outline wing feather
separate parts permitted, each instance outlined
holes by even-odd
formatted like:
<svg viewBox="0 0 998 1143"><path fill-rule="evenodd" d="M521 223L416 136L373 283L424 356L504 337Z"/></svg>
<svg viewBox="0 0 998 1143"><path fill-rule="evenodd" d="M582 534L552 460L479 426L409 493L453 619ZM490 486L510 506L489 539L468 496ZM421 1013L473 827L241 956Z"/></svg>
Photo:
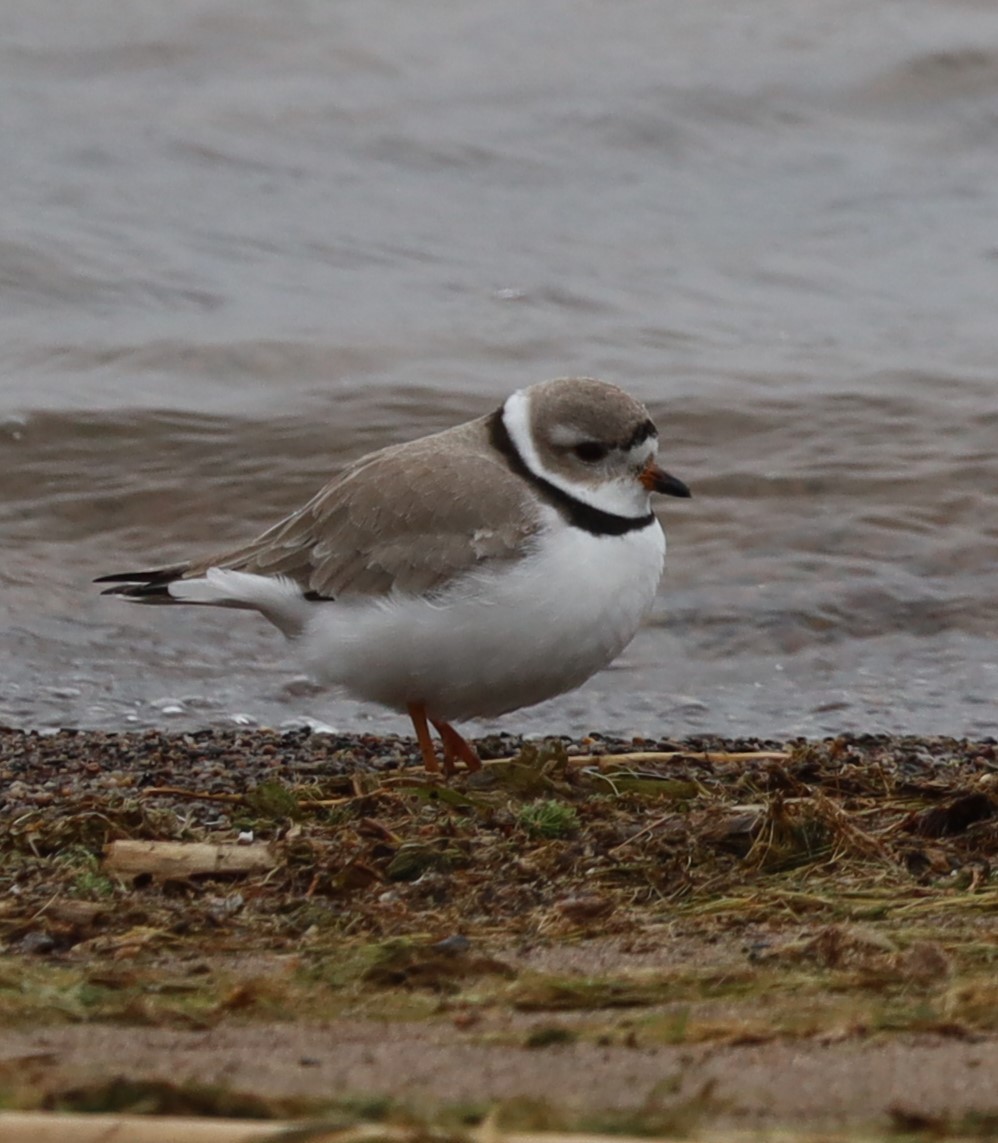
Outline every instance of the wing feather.
<svg viewBox="0 0 998 1143"><path fill-rule="evenodd" d="M211 566L292 579L306 591L325 597L380 596L394 591L409 594L435 593L472 568L518 558L530 544L541 522L529 489L490 446L485 418L421 440L383 450L352 464L303 507L244 546L194 562L183 571L184 579L202 575Z"/></svg>

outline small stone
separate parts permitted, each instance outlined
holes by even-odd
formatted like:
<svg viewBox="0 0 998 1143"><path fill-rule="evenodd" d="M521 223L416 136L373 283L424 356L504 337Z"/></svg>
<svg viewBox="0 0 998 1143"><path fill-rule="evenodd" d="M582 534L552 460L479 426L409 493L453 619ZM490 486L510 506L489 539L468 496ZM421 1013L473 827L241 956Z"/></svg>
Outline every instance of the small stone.
<svg viewBox="0 0 998 1143"><path fill-rule="evenodd" d="M25 935L17 946L21 952L29 954L43 955L52 951L56 947L56 942L50 934L42 930L36 930Z"/></svg>
<svg viewBox="0 0 998 1143"><path fill-rule="evenodd" d="M459 955L467 952L471 945L470 939L461 934L453 934L439 941L432 945L433 951L447 955Z"/></svg>

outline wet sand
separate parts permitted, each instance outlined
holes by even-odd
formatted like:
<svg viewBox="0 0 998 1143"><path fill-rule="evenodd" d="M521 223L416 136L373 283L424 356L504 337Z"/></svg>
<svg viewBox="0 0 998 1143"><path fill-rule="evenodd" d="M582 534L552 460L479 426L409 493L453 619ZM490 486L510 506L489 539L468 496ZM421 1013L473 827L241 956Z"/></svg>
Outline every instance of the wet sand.
<svg viewBox="0 0 998 1143"><path fill-rule="evenodd" d="M702 1048L569 1045L538 1051L476 1042L477 1037L452 1027L420 1028L409 1024L345 1021L319 1024L232 1026L197 1032L127 1027L65 1028L33 1033L0 1032L0 1069L11 1059L31 1058L42 1083L63 1091L119 1075L149 1082L214 1084L277 1101L298 1098L319 1104L338 1097L382 1094L427 1110L446 1104L475 1107L528 1100L550 1107L551 1118L653 1109L657 1091L668 1090L662 1109L676 1108L673 1127L682 1125L681 1103L690 1101L689 1128L836 1130L866 1128L885 1132L906 1122L944 1130L998 1115L993 1079L998 1072L998 1037L968 1043L944 1037L897 1037L870 1042L745 1044Z"/></svg>

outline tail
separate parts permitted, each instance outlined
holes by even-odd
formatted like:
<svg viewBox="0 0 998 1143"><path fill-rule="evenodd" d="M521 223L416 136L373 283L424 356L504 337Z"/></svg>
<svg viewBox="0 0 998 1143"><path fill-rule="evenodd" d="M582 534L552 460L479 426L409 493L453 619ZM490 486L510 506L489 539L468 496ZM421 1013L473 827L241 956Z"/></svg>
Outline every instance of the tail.
<svg viewBox="0 0 998 1143"><path fill-rule="evenodd" d="M178 581L187 569L187 564L147 571L124 573L116 573L96 578L93 582L101 584L110 583L116 585L105 589L100 594L107 595L119 595L129 599L149 603L174 603L180 601L170 594L170 585Z"/></svg>
<svg viewBox="0 0 998 1143"><path fill-rule="evenodd" d="M189 604L255 610L261 613L287 636L292 637L302 633L314 593L305 594L295 581L285 577L268 576L215 567L187 576L191 566L186 564L148 571L112 574L99 577L93 582L114 584L101 594L120 596L129 601L147 604Z"/></svg>

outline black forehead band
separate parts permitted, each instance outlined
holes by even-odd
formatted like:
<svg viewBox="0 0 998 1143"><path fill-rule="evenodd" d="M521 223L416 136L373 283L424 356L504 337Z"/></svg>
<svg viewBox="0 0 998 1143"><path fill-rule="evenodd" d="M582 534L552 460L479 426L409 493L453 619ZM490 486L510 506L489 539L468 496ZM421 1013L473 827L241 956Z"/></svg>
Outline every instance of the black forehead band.
<svg viewBox="0 0 998 1143"><path fill-rule="evenodd" d="M657 432L656 427L650 419L646 419L643 423L637 426L627 441L622 443L619 447L624 451L629 450L639 445L651 437L657 437Z"/></svg>

